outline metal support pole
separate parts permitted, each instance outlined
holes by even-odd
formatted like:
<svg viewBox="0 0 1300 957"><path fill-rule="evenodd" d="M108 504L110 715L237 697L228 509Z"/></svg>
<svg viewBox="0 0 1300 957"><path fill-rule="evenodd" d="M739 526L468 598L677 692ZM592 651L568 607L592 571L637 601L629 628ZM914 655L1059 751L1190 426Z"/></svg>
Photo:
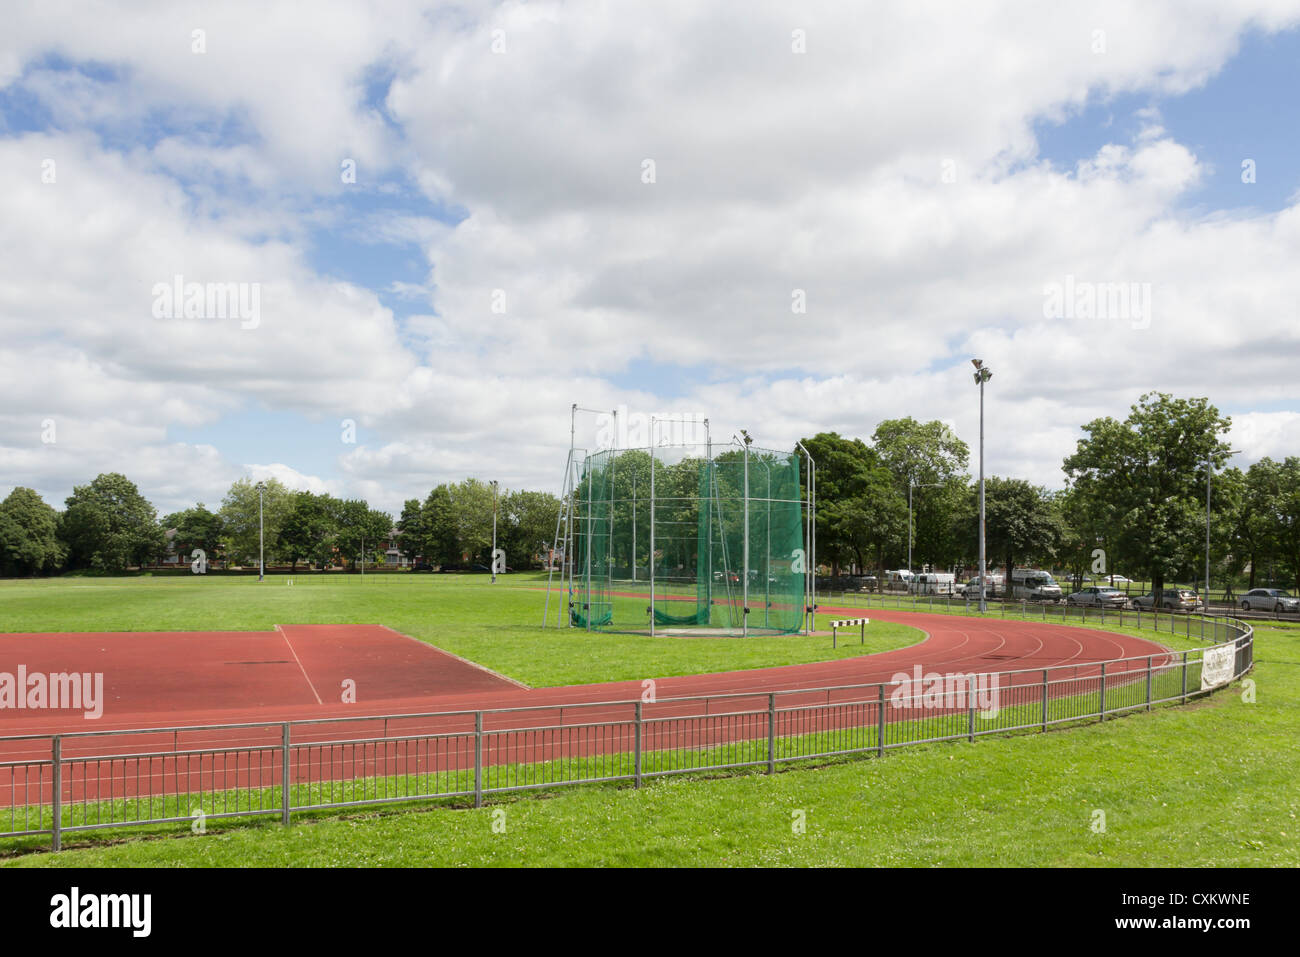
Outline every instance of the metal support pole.
<svg viewBox="0 0 1300 957"><path fill-rule="evenodd" d="M281 800L282 824L288 826L290 822L291 804L290 747L291 725L286 721L282 725L282 764L281 785L282 793Z"/></svg>
<svg viewBox="0 0 1300 957"><path fill-rule="evenodd" d="M775 743L776 731L775 726L776 716L775 693L769 693L768 698L768 766L767 773L772 774L775 769Z"/></svg>
<svg viewBox="0 0 1300 957"><path fill-rule="evenodd" d="M1099 720L1104 721L1106 710L1105 702L1106 694L1106 664L1104 661L1101 665L1099 696Z"/></svg>
<svg viewBox="0 0 1300 957"><path fill-rule="evenodd" d="M475 749L474 782L474 808L482 808L482 787L483 753L482 747L483 731L483 716L482 711L476 711L475 716L474 745Z"/></svg>
<svg viewBox="0 0 1300 957"><path fill-rule="evenodd" d="M877 750L878 756L883 757L885 746L885 705L886 701L885 688L883 683L878 686L878 716L877 720L878 730L878 745Z"/></svg>
<svg viewBox="0 0 1300 957"><path fill-rule="evenodd" d="M643 702L639 699L635 704L634 777L635 787L640 788L642 784L642 747L643 725Z"/></svg>
<svg viewBox="0 0 1300 957"><path fill-rule="evenodd" d="M749 609L748 601L749 593L750 537L749 502L750 495L749 478L749 443L747 439L744 444L744 497L743 520L744 524L743 545L742 604L742 637L747 637Z"/></svg>
<svg viewBox="0 0 1300 957"><path fill-rule="evenodd" d="M649 570L650 622L650 636L655 636L655 502L656 498L655 489L655 456L654 445L655 437L654 416L650 420L650 440L649 444L650 460L650 525Z"/></svg>
<svg viewBox="0 0 1300 957"><path fill-rule="evenodd" d="M1153 656L1148 656L1146 682L1146 710L1150 711L1152 706L1152 678Z"/></svg>
<svg viewBox="0 0 1300 957"><path fill-rule="evenodd" d="M52 821L51 830L52 850L56 852L61 849L62 815L62 790L61 735L54 735L52 739L51 752L52 782Z"/></svg>
<svg viewBox="0 0 1300 957"><path fill-rule="evenodd" d="M1042 709L1041 722L1043 731L1047 731L1048 720L1049 682L1047 669L1043 669L1042 676Z"/></svg>
<svg viewBox="0 0 1300 957"><path fill-rule="evenodd" d="M1186 650L1182 654L1182 689L1181 694L1183 702L1185 704L1188 696L1187 679L1188 654Z"/></svg>
<svg viewBox="0 0 1300 957"><path fill-rule="evenodd" d="M973 743L975 739L975 699L974 688L969 689L968 704L968 738L969 742Z"/></svg>

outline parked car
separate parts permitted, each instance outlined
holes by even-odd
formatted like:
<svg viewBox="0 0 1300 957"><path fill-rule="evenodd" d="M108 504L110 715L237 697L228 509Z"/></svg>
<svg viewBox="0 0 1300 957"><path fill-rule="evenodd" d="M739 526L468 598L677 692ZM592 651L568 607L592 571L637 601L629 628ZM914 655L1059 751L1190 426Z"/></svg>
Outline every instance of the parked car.
<svg viewBox="0 0 1300 957"><path fill-rule="evenodd" d="M1160 593L1149 592L1145 595L1132 599L1132 605L1139 610L1165 610L1190 612L1198 610L1201 606L1199 598L1194 591L1184 588L1173 587L1162 589Z"/></svg>
<svg viewBox="0 0 1300 957"><path fill-rule="evenodd" d="M1127 606L1128 599L1124 594L1115 588L1103 586L1092 586L1083 589L1070 595L1066 600L1067 604L1077 606L1088 606L1114 608L1123 608Z"/></svg>
<svg viewBox="0 0 1300 957"><path fill-rule="evenodd" d="M985 599L1005 597L1005 587L1001 576L989 575L985 589ZM968 599L977 600L979 596L979 575L969 579L960 589L959 594Z"/></svg>
<svg viewBox="0 0 1300 957"><path fill-rule="evenodd" d="M1256 588L1246 593L1241 599L1241 607L1243 611L1294 612L1300 611L1300 598L1292 596L1285 590L1270 588Z"/></svg>

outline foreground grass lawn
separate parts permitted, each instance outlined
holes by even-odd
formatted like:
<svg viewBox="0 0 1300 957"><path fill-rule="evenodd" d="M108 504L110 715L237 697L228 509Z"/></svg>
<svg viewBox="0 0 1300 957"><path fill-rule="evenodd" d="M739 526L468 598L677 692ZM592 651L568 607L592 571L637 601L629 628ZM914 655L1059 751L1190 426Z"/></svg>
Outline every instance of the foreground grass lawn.
<svg viewBox="0 0 1300 957"><path fill-rule="evenodd" d="M259 584L254 578L216 577L200 579L181 577L101 579L81 578L0 582L0 632L222 630L268 630L278 623L380 623L450 651L534 687L640 679L848 658L915 644L925 637L920 630L892 623L872 623L865 646L849 635L833 650L829 639L788 636L736 640L668 638L610 634L592 636L581 630L554 628L541 628L546 575L520 574L492 587L487 576L340 576L326 580L297 577L292 588L279 576Z"/></svg>

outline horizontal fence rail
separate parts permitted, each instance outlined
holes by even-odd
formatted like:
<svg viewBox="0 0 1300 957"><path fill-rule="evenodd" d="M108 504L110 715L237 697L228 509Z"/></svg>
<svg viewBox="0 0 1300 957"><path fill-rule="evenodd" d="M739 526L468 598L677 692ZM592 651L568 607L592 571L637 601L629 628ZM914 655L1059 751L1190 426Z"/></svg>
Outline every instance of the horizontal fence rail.
<svg viewBox="0 0 1300 957"><path fill-rule="evenodd" d="M287 825L293 812L446 799L472 800L479 807L486 796L576 784L631 782L684 773L745 768L775 770L778 764L848 755L883 755L887 750L929 742L965 740L1117 715L1186 700L1243 675L1253 666L1253 630L1244 620L1089 609L1087 620L1205 639L1207 647L1105 661L987 673L926 676L926 680L641 700L526 706L503 709L3 737L0 749L0 838L47 835L57 851L65 834L113 828L171 825L202 832L209 820L277 816ZM1083 619L1082 609L1043 609L1042 618ZM1219 678L1203 690L1203 669ZM872 607L894 607L893 600L874 598ZM925 599L903 603L926 611Z"/></svg>

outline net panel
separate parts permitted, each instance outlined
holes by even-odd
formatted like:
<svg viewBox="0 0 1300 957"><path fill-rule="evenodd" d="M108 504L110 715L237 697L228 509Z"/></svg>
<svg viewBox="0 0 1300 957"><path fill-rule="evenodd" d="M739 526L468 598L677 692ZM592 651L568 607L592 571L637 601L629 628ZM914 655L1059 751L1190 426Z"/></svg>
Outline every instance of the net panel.
<svg viewBox="0 0 1300 957"><path fill-rule="evenodd" d="M792 634L802 628L805 580L802 561L804 532L800 460L797 454L729 447L712 455L708 449L676 447L650 450L605 450L586 457L578 484L574 526L575 556L571 619L576 626L603 631L646 631L653 617L656 632L741 633L747 608L750 634Z"/></svg>

